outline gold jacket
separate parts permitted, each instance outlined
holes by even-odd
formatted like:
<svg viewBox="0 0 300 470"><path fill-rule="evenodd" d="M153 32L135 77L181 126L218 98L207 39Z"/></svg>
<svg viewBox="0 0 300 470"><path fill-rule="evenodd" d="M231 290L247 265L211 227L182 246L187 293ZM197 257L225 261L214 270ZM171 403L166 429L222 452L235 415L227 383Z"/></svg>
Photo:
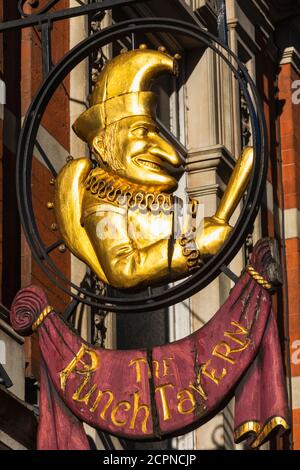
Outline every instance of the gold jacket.
<svg viewBox="0 0 300 470"><path fill-rule="evenodd" d="M178 279L187 275L190 269L201 264L199 252L192 239L184 236L175 239L175 228L178 224L173 195L161 193L148 193L139 187L125 181L115 175L111 175L99 168L93 169L90 161L86 158L70 161L62 170L56 180L55 209L60 230L66 244L75 255L89 265L99 279L117 288L129 288ZM185 232L191 232L191 216L185 222Z"/></svg>

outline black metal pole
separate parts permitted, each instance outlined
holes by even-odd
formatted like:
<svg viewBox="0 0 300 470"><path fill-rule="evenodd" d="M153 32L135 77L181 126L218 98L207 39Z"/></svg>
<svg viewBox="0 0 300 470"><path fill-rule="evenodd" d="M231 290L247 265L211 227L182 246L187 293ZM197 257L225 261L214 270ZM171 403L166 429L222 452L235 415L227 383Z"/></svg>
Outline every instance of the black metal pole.
<svg viewBox="0 0 300 470"><path fill-rule="evenodd" d="M43 77L45 78L51 70L52 66L51 40L51 30L52 26L50 21L46 21L48 22L42 22L40 27L41 31L42 47L42 57Z"/></svg>

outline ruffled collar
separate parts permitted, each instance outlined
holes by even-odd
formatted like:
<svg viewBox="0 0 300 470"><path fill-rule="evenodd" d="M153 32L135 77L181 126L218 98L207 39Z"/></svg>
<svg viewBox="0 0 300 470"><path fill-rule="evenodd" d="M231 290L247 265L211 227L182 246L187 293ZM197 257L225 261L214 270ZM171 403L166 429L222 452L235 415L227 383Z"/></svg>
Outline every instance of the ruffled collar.
<svg viewBox="0 0 300 470"><path fill-rule="evenodd" d="M154 211L159 210L170 211L174 203L174 196L163 192L148 192L145 187L129 182L115 174L111 174L100 168L95 169L91 170L84 183L86 190L100 199L114 205L121 206L125 206L132 209L137 208L141 210L149 209Z"/></svg>

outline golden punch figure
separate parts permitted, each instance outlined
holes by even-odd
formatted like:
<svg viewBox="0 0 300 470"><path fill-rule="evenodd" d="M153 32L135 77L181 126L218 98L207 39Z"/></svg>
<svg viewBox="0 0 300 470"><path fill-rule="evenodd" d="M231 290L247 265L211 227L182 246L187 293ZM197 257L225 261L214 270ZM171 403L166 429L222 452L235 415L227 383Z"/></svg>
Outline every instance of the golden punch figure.
<svg viewBox="0 0 300 470"><path fill-rule="evenodd" d="M96 162L83 157L67 163L57 177L55 192L55 211L58 225L65 243L74 255L84 261L101 280L117 288L132 288L172 281L189 275L192 269L199 267L207 258L217 253L231 232L229 221L248 184L253 161L252 148L246 148L237 163L216 214L204 219L202 227L196 228L194 223L197 206L196 201L191 201L191 208L184 232L179 237L175 236L176 217L173 209L175 200L172 194L177 188L178 181L183 171L180 158L174 148L159 134L156 123L156 95L150 91L151 81L163 73L176 74L178 69L177 58L169 55L162 50L154 51L143 45L139 49L124 53L111 60L101 72L90 99L90 107L74 122L73 129L80 138L87 142Z"/></svg>

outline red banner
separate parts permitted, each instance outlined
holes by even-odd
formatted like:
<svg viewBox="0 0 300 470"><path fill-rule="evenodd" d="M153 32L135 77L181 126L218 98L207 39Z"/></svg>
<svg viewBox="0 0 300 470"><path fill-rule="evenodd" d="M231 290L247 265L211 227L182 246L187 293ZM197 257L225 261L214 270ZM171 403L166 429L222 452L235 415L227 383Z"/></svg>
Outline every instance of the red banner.
<svg viewBox="0 0 300 470"><path fill-rule="evenodd" d="M81 422L115 435L135 439L161 438L170 435L182 434L199 426L213 417L231 398L235 395L235 442L249 437L252 447L257 447L267 440L271 432L287 430L289 420L284 376L276 323L271 307L271 295L248 272L244 272L225 303L205 326L185 339L148 350L115 351L92 346L84 341L63 319L50 308L44 293L38 287L30 287L19 292L12 306L11 321L15 331L25 335L37 327L42 357L41 376L40 418L38 444L38 449L88 449L89 445ZM269 240L263 240L255 246L251 261L253 269L268 281L272 260Z"/></svg>

